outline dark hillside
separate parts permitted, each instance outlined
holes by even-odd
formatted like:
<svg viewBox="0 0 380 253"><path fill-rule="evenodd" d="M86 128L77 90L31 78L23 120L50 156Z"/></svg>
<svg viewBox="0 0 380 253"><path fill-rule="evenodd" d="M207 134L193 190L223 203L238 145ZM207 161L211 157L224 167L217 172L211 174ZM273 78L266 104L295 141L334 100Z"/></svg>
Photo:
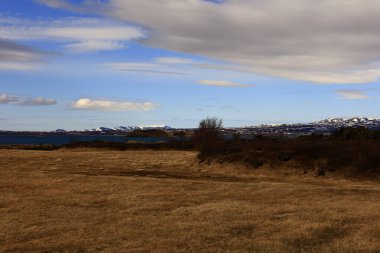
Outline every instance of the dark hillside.
<svg viewBox="0 0 380 253"><path fill-rule="evenodd" d="M151 129L147 130L135 130L127 134L127 137L170 137L169 133L163 130L157 129Z"/></svg>

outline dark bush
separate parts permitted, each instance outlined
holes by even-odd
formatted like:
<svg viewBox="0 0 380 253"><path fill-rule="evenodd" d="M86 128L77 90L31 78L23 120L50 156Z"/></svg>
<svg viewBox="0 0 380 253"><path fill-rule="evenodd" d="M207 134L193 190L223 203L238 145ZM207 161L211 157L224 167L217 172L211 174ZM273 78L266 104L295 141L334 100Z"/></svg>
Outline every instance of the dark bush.
<svg viewBox="0 0 380 253"><path fill-rule="evenodd" d="M281 161L285 162L291 160L294 154L292 153L294 152L288 151L281 151L278 156L278 159Z"/></svg>
<svg viewBox="0 0 380 253"><path fill-rule="evenodd" d="M297 168L305 173L310 172L315 172L315 175L323 176L331 172L347 175L380 176L380 140L376 139L338 139L334 137L327 137L320 139L294 139L284 140L256 139L250 142L243 142L237 143L234 141L225 141L216 148L212 154L203 153L204 159L213 159L220 162L243 163L254 168L259 168L266 164L273 169L284 167Z"/></svg>

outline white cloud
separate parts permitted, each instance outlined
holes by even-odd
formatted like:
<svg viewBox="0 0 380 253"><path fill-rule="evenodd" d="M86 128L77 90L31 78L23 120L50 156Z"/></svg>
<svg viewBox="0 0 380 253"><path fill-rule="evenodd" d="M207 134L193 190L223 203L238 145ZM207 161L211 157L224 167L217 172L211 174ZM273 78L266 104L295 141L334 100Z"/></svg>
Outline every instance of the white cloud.
<svg viewBox="0 0 380 253"><path fill-rule="evenodd" d="M143 42L148 45L169 50L205 56L245 66L245 70L255 73L318 83L335 83L340 84L374 82L380 77L380 31L378 27L378 18L380 10L380 2L372 0L318 0L294 0L290 1L278 0L229 0L216 4L209 1L195 0L162 0L158 1L144 0L110 0L106 1L92 1L92 9L110 17L133 22L142 26L152 29L151 36ZM54 7L69 8L83 8L87 6L74 5L62 0L45 1Z"/></svg>
<svg viewBox="0 0 380 253"><path fill-rule="evenodd" d="M10 40L21 41L36 41L40 40L47 41L54 41L62 44L67 48L75 52L106 50L113 50L125 48L127 42L132 40L145 38L145 34L142 28L118 22L113 22L106 20L91 18L64 18L66 19L54 20L31 21L29 20L18 20L16 25L8 24L10 22L0 23L0 37Z"/></svg>
<svg viewBox="0 0 380 253"><path fill-rule="evenodd" d="M125 48L125 44L115 41L80 41L82 42L77 42L70 44L66 45L66 48L70 49L71 51L78 52L94 51L109 50L117 50Z"/></svg>
<svg viewBox="0 0 380 253"><path fill-rule="evenodd" d="M248 84L243 84L234 82L219 80L201 80L197 82L202 85L212 86L225 87L232 87L243 88L253 86Z"/></svg>
<svg viewBox="0 0 380 253"><path fill-rule="evenodd" d="M366 93L366 91L360 90L347 90L341 89L343 90L336 90L336 92L339 96L339 98L344 99L352 100L369 99L369 97Z"/></svg>
<svg viewBox="0 0 380 253"><path fill-rule="evenodd" d="M34 98L30 97L23 97L15 96L4 94L0 94L0 104L6 104L22 106L45 106L54 105L58 103L53 99L47 99L43 97L38 97Z"/></svg>
<svg viewBox="0 0 380 253"><path fill-rule="evenodd" d="M86 98L82 98L78 100L71 103L71 108L76 109L87 110L110 111L147 111L156 109L159 105L151 102L139 102L123 101L101 100L93 100Z"/></svg>

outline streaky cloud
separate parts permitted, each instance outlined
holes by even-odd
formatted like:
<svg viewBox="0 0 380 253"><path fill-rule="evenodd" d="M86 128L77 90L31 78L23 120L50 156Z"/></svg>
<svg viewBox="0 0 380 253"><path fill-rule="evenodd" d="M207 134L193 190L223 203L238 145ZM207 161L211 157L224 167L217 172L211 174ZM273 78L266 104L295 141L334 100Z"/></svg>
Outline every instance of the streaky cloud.
<svg viewBox="0 0 380 253"><path fill-rule="evenodd" d="M18 101L18 98L16 97L5 94L0 94L0 104L7 104L14 103Z"/></svg>
<svg viewBox="0 0 380 253"><path fill-rule="evenodd" d="M0 104L4 104L22 106L46 106L55 105L57 104L56 100L52 99L48 99L41 96L36 98L30 97L24 97L16 96L5 94L0 94Z"/></svg>
<svg viewBox="0 0 380 253"><path fill-rule="evenodd" d="M0 62L0 72L1 70L12 71L26 71L39 69L41 65L40 63L24 62Z"/></svg>
<svg viewBox="0 0 380 253"><path fill-rule="evenodd" d="M55 105L57 104L56 100L52 99L47 99L43 97L38 97L36 98L28 98L24 99L19 102L19 105L26 106L42 106Z"/></svg>
<svg viewBox="0 0 380 253"><path fill-rule="evenodd" d="M237 83L235 82L220 80L201 80L197 82L199 83L199 84L208 86L225 87L243 88L252 87L253 85Z"/></svg>
<svg viewBox="0 0 380 253"><path fill-rule="evenodd" d="M83 110L106 111L114 112L121 111L148 111L156 109L159 105L155 103L149 102L143 102L123 101L119 101L100 99L96 100L87 98L81 98L71 103L71 108L74 109Z"/></svg>
<svg viewBox="0 0 380 253"><path fill-rule="evenodd" d="M38 69L40 64L39 61L44 53L39 50L35 49L31 47L20 44L14 41L0 38L0 70L31 70Z"/></svg>
<svg viewBox="0 0 380 253"><path fill-rule="evenodd" d="M339 96L340 99L354 100L358 100L369 99L369 97L366 93L366 91L362 90L355 90L341 89L335 91Z"/></svg>
<svg viewBox="0 0 380 253"><path fill-rule="evenodd" d="M113 70L131 72L137 72L146 73L157 74L178 75L188 75L185 72L173 71L172 68L168 68L160 64L155 63L143 62L116 62L112 63L107 63L103 65Z"/></svg>
<svg viewBox="0 0 380 253"><path fill-rule="evenodd" d="M193 64L194 62L193 60L188 58L172 57L159 57L154 59L155 62L161 64L172 64L176 65L189 64Z"/></svg>
<svg viewBox="0 0 380 253"><path fill-rule="evenodd" d="M44 19L35 21L27 20L21 20L13 21L15 24L9 22L0 22L0 37L10 40L17 41L52 41L60 44L65 48L75 53L94 51L115 50L126 48L126 44L131 41L141 39L145 37L145 32L142 28L122 22L117 22L99 18L63 18L54 20Z"/></svg>

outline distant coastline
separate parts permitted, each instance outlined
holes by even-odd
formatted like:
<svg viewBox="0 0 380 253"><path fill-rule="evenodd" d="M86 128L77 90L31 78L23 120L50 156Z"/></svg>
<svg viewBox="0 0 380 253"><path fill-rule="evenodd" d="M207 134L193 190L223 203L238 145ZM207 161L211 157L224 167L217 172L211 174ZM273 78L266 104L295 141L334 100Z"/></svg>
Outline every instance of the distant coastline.
<svg viewBox="0 0 380 253"><path fill-rule="evenodd" d="M332 118L310 123L286 124L275 124L252 126L233 127L223 128L222 131L222 135L228 138L237 133L248 138L252 136L258 135L278 137L286 136L291 137L296 137L302 135L321 134L328 135L337 130L343 127L365 127L372 130L380 130L380 119L363 117L356 117L347 119L341 118ZM194 132L195 128L174 128L165 125L161 126L121 126L112 128L104 127L88 130L83 130L67 131L63 129L58 129L54 131L0 131L0 138L3 136L42 136L46 135L53 136L62 136L76 138L76 136L103 136L107 138L106 136L115 136L115 138L124 138L125 136L134 137L168 137L175 136L181 132L186 136L190 136Z"/></svg>

